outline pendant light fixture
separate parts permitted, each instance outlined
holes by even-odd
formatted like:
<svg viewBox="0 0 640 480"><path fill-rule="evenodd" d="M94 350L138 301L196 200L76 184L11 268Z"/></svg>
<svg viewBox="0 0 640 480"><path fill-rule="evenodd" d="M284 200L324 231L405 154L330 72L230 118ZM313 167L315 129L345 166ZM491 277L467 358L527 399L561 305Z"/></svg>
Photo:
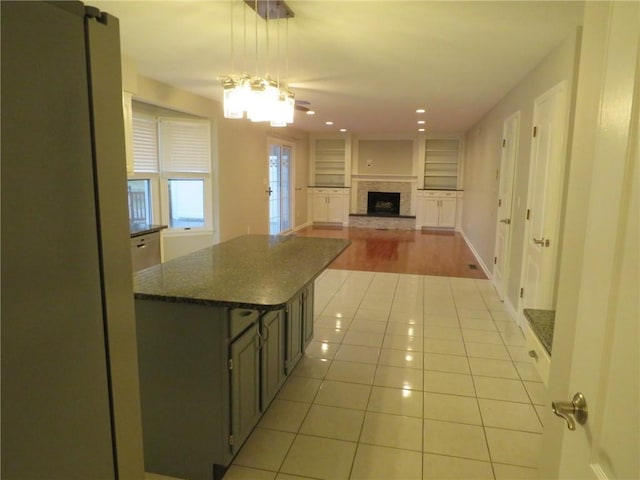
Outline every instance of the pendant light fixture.
<svg viewBox="0 0 640 480"><path fill-rule="evenodd" d="M277 75L275 80L269 75L270 59L270 40L269 25L271 20L286 19L286 51L285 60L286 74L288 74L288 19L295 15L283 0L244 0L244 55L246 64L246 39L247 35L246 4L256 11L255 26L255 64L256 72L254 76L250 76L245 72L239 74L235 72L234 25L234 6L240 0L230 0L231 6L231 26L230 30L231 40L231 61L232 73L223 77L218 78L223 88L223 106L225 118L236 119L247 118L253 122L264 122L269 121L273 127L283 127L294 122L295 96L287 87L281 77L280 60L281 56L280 47L280 29L278 24L277 36L276 67ZM259 64L258 15L265 20L265 75L259 76Z"/></svg>

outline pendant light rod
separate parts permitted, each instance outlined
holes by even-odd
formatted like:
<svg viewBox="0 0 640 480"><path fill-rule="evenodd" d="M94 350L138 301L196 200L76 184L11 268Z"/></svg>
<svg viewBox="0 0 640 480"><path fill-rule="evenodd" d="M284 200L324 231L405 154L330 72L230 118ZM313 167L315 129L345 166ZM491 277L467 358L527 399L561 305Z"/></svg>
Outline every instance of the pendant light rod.
<svg viewBox="0 0 640 480"><path fill-rule="evenodd" d="M285 18L293 18L295 15L292 9L288 6L284 0L246 0L244 2L257 12L259 16L266 20L268 19L273 20Z"/></svg>

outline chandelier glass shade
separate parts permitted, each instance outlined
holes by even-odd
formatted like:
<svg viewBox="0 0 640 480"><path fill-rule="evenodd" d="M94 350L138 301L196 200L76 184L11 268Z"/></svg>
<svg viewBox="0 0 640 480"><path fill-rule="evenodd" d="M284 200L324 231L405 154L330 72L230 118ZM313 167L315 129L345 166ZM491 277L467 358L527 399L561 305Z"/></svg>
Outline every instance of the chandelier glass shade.
<svg viewBox="0 0 640 480"><path fill-rule="evenodd" d="M269 122L274 127L284 127L294 122L295 96L280 79L279 73L280 69L278 64L278 77L276 81L267 74L263 76L250 76L245 73L236 74L234 73L218 78L223 88L223 109L225 118L238 119L246 118L253 122ZM267 23L267 60L269 55L268 42L268 30L269 18L268 13L265 19ZM256 67L258 63L257 54L257 26L256 29ZM278 50L279 48L279 29L278 31ZM255 7L259 6L256 0ZM251 2L245 2L251 6Z"/></svg>

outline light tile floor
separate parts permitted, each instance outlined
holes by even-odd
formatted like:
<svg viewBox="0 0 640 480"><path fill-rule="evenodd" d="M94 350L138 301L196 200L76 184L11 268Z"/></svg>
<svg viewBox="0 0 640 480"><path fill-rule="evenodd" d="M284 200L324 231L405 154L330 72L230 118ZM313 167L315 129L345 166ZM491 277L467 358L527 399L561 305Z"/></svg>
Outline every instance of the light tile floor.
<svg viewBox="0 0 640 480"><path fill-rule="evenodd" d="M522 333L509 317L488 280L337 270L326 270L316 282L314 340L225 475L225 480L252 479L288 480L295 479L490 479L495 480L534 478L542 427L541 418L545 402L545 389L528 358Z"/></svg>

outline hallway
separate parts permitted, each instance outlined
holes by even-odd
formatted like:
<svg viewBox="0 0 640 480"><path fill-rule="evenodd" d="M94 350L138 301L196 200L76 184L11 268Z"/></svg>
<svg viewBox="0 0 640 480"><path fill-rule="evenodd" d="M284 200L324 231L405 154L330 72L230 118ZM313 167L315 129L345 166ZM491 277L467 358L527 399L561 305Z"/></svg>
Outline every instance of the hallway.
<svg viewBox="0 0 640 480"><path fill-rule="evenodd" d="M501 479L532 478L541 437L544 387L530 362L521 331L508 316L489 281L449 277L329 269L316 282L314 341L230 467L224 479L397 479Z"/></svg>

